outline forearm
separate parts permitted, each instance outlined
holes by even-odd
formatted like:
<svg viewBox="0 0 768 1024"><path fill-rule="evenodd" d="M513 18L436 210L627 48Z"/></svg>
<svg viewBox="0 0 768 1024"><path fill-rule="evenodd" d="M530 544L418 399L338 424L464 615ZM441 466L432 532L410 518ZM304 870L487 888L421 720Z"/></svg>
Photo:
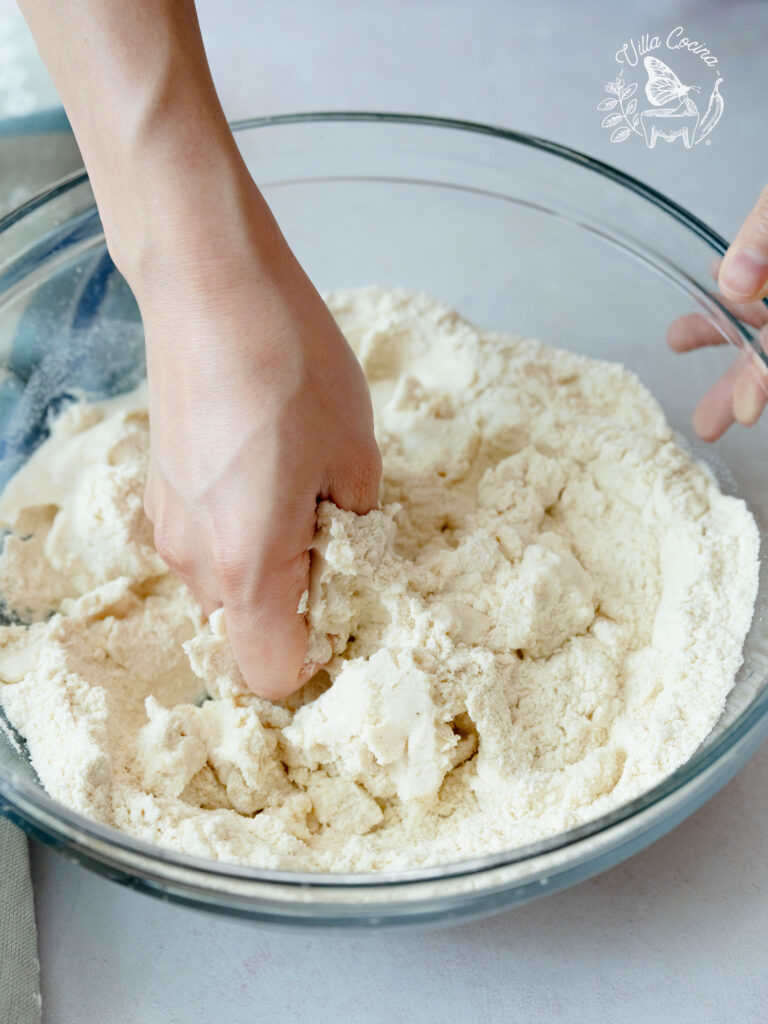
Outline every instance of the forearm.
<svg viewBox="0 0 768 1024"><path fill-rule="evenodd" d="M211 226L226 223L230 231L245 223L241 210L248 207L247 231L259 230L260 218L266 235L276 229L244 166L225 119L212 82L192 0L21 0L20 4L67 111L89 173L113 258L134 287L163 259L165 248L194 260L206 245L216 245Z"/></svg>

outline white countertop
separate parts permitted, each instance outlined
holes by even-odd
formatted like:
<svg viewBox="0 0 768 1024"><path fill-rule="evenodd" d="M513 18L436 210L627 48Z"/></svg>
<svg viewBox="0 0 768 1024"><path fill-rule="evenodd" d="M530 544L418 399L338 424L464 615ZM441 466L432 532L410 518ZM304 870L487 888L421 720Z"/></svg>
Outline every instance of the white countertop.
<svg viewBox="0 0 768 1024"><path fill-rule="evenodd" d="M725 789L672 833L623 864L572 889L483 921L431 932L365 933L278 931L170 905L103 880L47 849L34 847L33 861L42 969L45 1024L295 1024L677 1024L764 1024L768 1018L768 817L765 812L768 777L768 744Z"/></svg>
<svg viewBox="0 0 768 1024"><path fill-rule="evenodd" d="M576 888L486 921L425 933L364 934L280 932L168 905L105 881L35 844L33 855L46 1024L188 1024L272 1022L428 1024L510 1021L537 1024L764 1024L768 1019L768 747L764 747L741 774L706 806L667 837L622 865ZM611 2L517 4L500 0L326 1L201 0L199 8L214 75L229 117L309 109L388 109L476 119L548 136L616 164L681 202L726 235L732 235L768 177L768 133L761 131L768 84L768 6L753 3ZM629 37L667 32L679 24L719 56L726 112L706 147L611 144L595 107L617 69L612 55Z"/></svg>

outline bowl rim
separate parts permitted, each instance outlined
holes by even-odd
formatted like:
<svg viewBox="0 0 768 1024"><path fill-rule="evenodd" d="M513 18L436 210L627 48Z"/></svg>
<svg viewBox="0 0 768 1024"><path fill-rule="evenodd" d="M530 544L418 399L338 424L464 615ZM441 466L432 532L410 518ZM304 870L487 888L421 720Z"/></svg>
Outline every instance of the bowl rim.
<svg viewBox="0 0 768 1024"><path fill-rule="evenodd" d="M254 128L317 122L378 122L394 124L409 124L466 131L512 141L547 152L595 171L650 201L679 220L715 248L724 253L728 245L725 239L692 213L651 186L609 164L583 152L542 137L480 122L431 115L377 111L353 111L332 110L315 112L301 112L259 116L232 121L228 124L233 132ZM0 233L9 227L45 203L89 180L85 168L74 171L41 190L0 218Z"/></svg>
<svg viewBox="0 0 768 1024"><path fill-rule="evenodd" d="M633 800L579 826L538 842L468 859L415 868L377 872L313 872L253 867L180 853L143 840L89 818L67 807L27 780L0 775L0 796L8 805L0 804L0 813L9 813L18 823L36 826L35 809L65 827L56 831L63 843L85 840L88 854L102 861L98 848L105 845L115 853L121 851L142 861L149 857L159 875L177 868L195 874L202 881L206 876L307 890L340 888L379 889L464 879L532 861L609 833L616 827L678 795L719 762L749 734L768 734L768 685L728 725L708 750L698 749L691 758L663 780ZM545 138L476 121L409 113L334 110L258 116L230 122L232 131L326 122L399 124L467 132L489 136L535 149L581 166L616 183L666 213L703 240L716 254L723 255L730 244L698 217L651 186L597 158ZM38 209L89 180L84 168L61 178L0 218L0 235Z"/></svg>

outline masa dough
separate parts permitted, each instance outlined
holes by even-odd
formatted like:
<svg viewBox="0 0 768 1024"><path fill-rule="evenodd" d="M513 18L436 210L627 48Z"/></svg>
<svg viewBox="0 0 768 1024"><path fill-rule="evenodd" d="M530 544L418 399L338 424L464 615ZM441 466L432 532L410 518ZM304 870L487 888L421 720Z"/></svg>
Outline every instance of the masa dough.
<svg viewBox="0 0 768 1024"><path fill-rule="evenodd" d="M184 586L158 558L142 508L149 423L142 391L100 404L74 403L57 418L50 437L6 488L0 510L8 529L0 559L0 594L25 624L0 629L0 701L21 734L45 789L68 806L124 831L185 853L260 866L327 871L391 869L464 858L523 844L578 825L640 794L689 758L718 719L742 657L757 588L758 532L744 502L721 494L709 473L677 445L659 407L638 379L619 365L591 360L518 337L482 331L424 295L370 288L332 294L328 304L355 350L371 385L384 467L381 510L362 517L321 504L306 610L313 655L329 665L294 698L273 704L248 693L233 659L220 611L207 622Z"/></svg>

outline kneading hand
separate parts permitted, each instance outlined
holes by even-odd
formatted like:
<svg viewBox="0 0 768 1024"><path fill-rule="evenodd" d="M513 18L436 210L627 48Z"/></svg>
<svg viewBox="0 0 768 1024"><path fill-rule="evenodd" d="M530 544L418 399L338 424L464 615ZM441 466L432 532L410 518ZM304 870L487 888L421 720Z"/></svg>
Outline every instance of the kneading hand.
<svg viewBox="0 0 768 1024"><path fill-rule="evenodd" d="M223 605L230 641L244 677L254 692L273 698L285 696L306 680L319 666L304 666L308 633L298 605L308 584L310 542L314 536L316 504L322 497L361 514L377 506L381 462L374 438L370 397L360 366L325 306L279 235L265 247L263 226L257 224L253 245L236 238L227 253L155 275L156 285L137 289L147 336L151 453L145 503L159 554L185 580L207 614ZM256 199L254 222L265 219Z"/></svg>
<svg viewBox="0 0 768 1024"><path fill-rule="evenodd" d="M160 554L186 581L207 613L222 605L235 657L250 688L273 699L294 691L314 668L306 665L306 623L297 610L307 581L317 498L329 498L340 506L363 514L377 504L381 461L373 434L371 402L362 372L331 316L290 251L234 143L208 69L193 0L82 0L71 6L52 0L22 0L22 7L69 116L90 177L112 257L138 298L146 334L150 414L151 453L145 504Z"/></svg>

